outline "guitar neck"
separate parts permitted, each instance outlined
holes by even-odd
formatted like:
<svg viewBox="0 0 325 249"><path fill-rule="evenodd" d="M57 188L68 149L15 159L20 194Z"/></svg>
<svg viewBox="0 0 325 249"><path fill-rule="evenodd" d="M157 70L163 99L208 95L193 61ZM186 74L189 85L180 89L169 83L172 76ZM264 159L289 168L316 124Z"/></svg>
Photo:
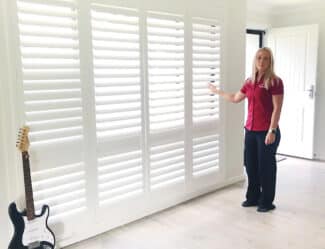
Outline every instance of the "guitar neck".
<svg viewBox="0 0 325 249"><path fill-rule="evenodd" d="M24 181L25 190L26 206L27 216L28 220L32 220L34 218L35 212L33 196L33 192L32 185L30 170L29 155L27 151L23 151L22 154L23 165Z"/></svg>

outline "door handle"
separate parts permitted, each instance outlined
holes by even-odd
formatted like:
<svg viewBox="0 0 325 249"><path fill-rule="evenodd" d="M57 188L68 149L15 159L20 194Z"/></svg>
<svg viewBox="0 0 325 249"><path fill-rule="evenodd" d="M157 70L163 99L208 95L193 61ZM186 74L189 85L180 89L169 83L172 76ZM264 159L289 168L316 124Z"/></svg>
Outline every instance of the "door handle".
<svg viewBox="0 0 325 249"><path fill-rule="evenodd" d="M315 89L314 85L310 85L308 89L306 90L305 90L308 94L309 98L313 98L314 97Z"/></svg>

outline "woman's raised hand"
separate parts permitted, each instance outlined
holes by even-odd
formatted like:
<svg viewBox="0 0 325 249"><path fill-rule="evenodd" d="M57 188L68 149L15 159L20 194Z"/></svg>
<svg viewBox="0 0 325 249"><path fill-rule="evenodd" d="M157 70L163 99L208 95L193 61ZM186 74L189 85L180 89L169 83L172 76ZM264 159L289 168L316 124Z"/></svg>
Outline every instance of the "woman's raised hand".
<svg viewBox="0 0 325 249"><path fill-rule="evenodd" d="M218 94L219 93L219 89L215 88L217 87L211 83L208 83L208 87L211 92L215 94Z"/></svg>

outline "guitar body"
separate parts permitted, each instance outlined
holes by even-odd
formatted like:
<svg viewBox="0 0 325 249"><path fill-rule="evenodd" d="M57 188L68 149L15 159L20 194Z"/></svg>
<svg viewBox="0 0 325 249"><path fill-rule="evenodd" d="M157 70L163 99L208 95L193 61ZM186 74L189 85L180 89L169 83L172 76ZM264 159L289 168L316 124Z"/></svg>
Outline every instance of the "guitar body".
<svg viewBox="0 0 325 249"><path fill-rule="evenodd" d="M29 221L26 215L26 211L20 212L18 211L15 203L11 203L8 209L10 218L14 226L14 234L12 239L9 245L8 249L55 249L55 238L53 232L49 228L47 223L49 215L49 206L45 205L42 208L41 215L35 215L33 219Z"/></svg>

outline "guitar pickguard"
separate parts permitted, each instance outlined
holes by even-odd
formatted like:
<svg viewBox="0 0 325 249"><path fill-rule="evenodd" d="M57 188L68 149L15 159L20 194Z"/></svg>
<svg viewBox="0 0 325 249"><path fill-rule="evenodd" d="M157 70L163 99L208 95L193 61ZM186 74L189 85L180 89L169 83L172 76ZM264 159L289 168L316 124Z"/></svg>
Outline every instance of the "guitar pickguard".
<svg viewBox="0 0 325 249"><path fill-rule="evenodd" d="M30 221L25 216L24 219L25 229L23 235L22 241L24 246L26 246L30 245L35 242L42 241L49 242L47 243L54 244L54 238L52 234L48 229L46 224L49 213L49 209L47 207L45 211L40 217L37 217Z"/></svg>

